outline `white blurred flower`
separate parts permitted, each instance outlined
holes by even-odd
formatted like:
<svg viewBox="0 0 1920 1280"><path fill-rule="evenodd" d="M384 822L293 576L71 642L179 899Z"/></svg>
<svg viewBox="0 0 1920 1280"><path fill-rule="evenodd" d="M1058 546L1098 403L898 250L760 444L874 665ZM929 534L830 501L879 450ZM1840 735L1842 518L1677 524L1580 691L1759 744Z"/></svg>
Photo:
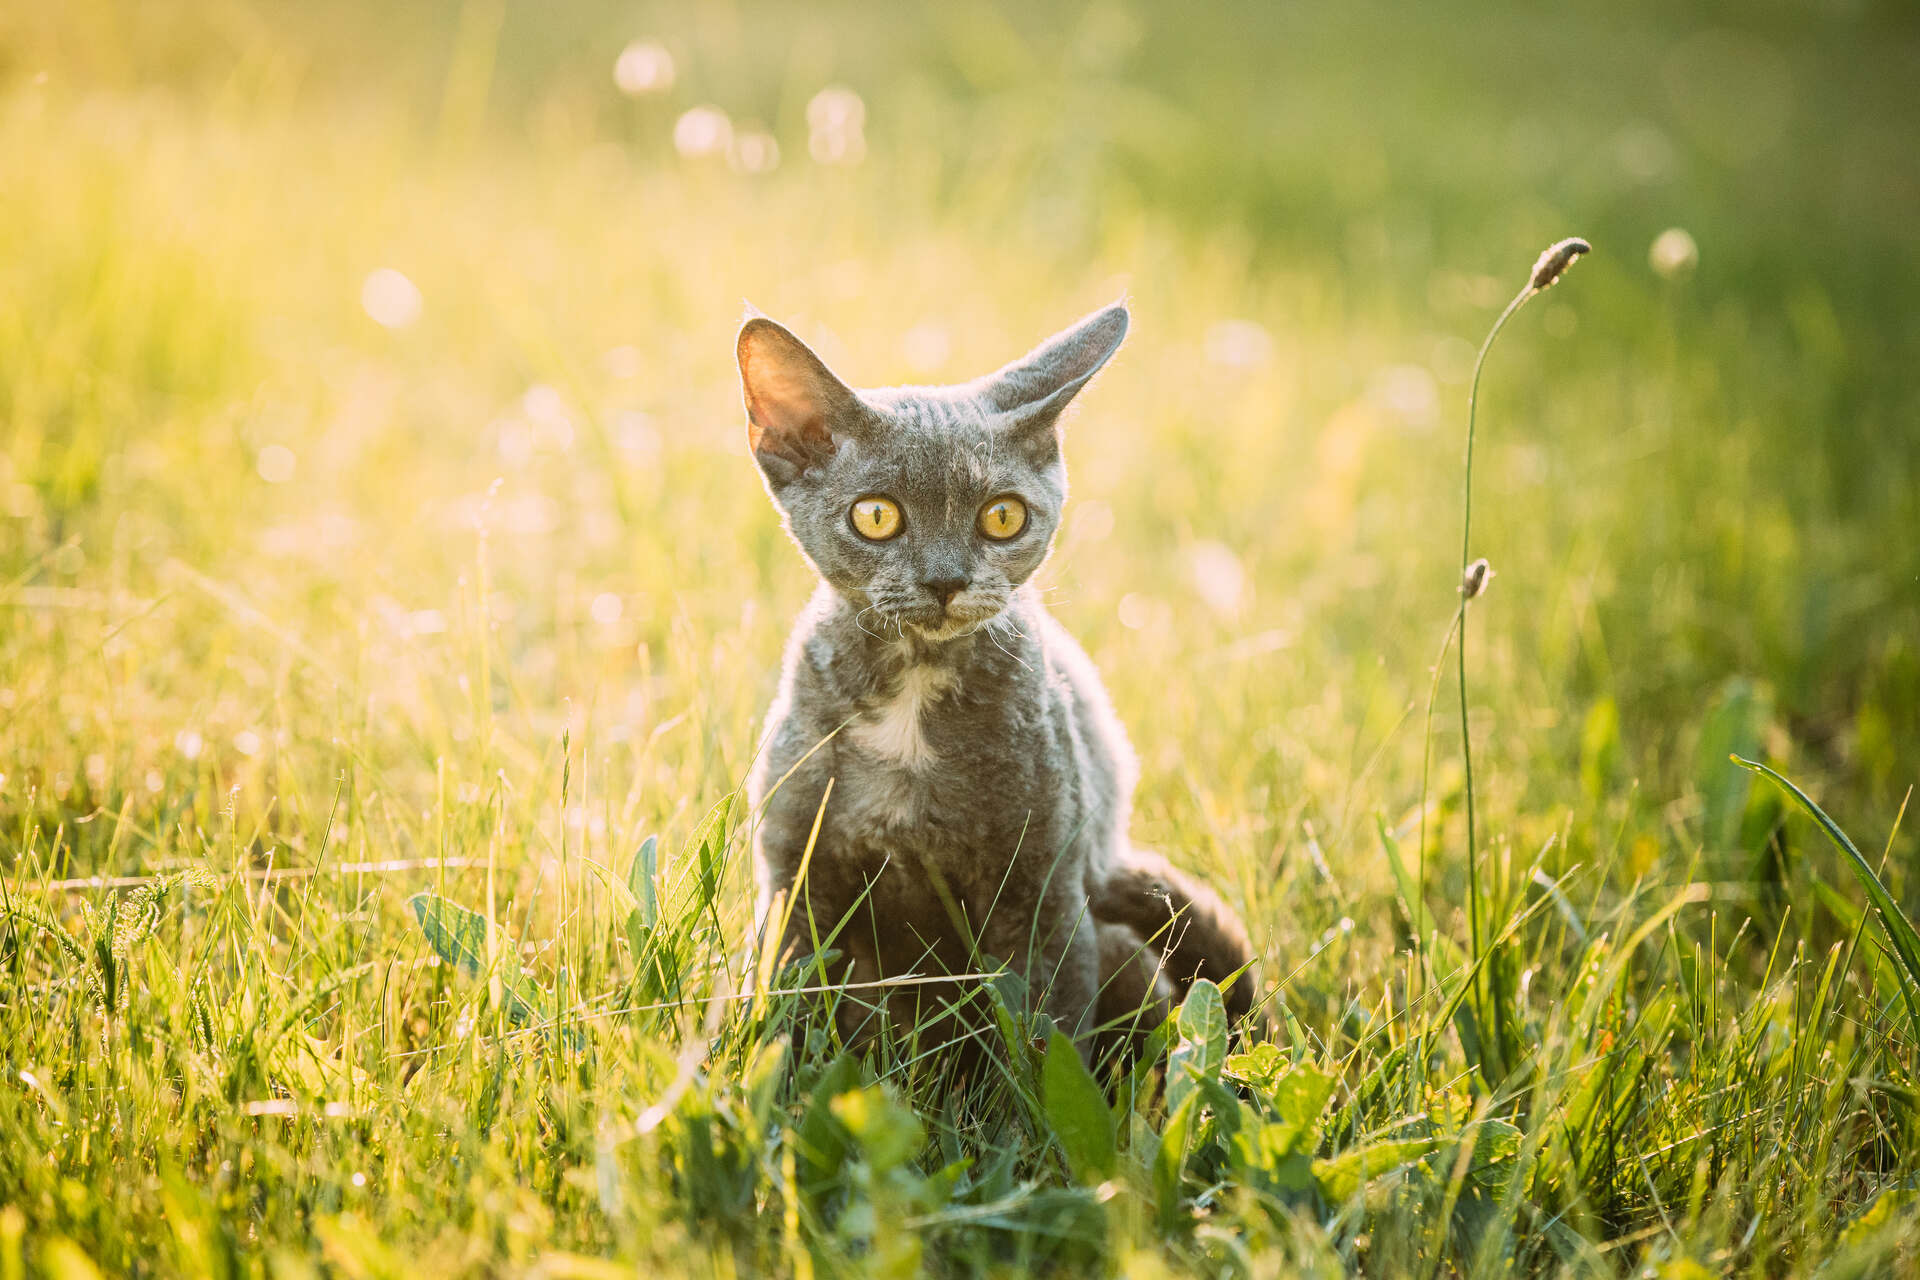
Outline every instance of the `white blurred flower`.
<svg viewBox="0 0 1920 1280"><path fill-rule="evenodd" d="M807 109L809 132L809 153L819 163L833 165L855 165L863 161L866 151L864 132L866 108L859 94L846 86L832 85L819 91L809 102Z"/></svg>
<svg viewBox="0 0 1920 1280"><path fill-rule="evenodd" d="M1661 232L1653 241L1649 250L1649 263L1656 274L1666 279L1675 279L1690 273L1698 264L1698 248L1695 239L1684 228L1674 227Z"/></svg>
<svg viewBox="0 0 1920 1280"><path fill-rule="evenodd" d="M533 384L522 395L522 408L528 418L543 425L566 417L565 397L555 388L546 384Z"/></svg>
<svg viewBox="0 0 1920 1280"><path fill-rule="evenodd" d="M204 744L201 734L191 729L183 729L176 736L174 744L177 751L188 760L197 759L202 751Z"/></svg>
<svg viewBox="0 0 1920 1280"><path fill-rule="evenodd" d="M1163 630L1171 625L1171 610L1163 601L1142 593L1127 593L1118 601L1117 614L1122 625L1132 630Z"/></svg>
<svg viewBox="0 0 1920 1280"><path fill-rule="evenodd" d="M690 157L701 157L722 154L728 149L732 135L732 124L726 113L717 107L705 105L692 108L681 115L675 124L673 134L674 146L680 154Z"/></svg>
<svg viewBox="0 0 1920 1280"><path fill-rule="evenodd" d="M546 384L535 384L523 394L521 407L528 420L538 430L538 443L564 452L572 447L574 436L574 429L564 396L555 388Z"/></svg>
<svg viewBox="0 0 1920 1280"><path fill-rule="evenodd" d="M516 418L506 418L498 422L498 448L502 461L512 468L520 468L531 462L535 450L533 432L526 423Z"/></svg>
<svg viewBox="0 0 1920 1280"><path fill-rule="evenodd" d="M734 132L728 155L729 164L735 171L748 174L758 174L770 172L779 165L780 151L777 140L765 130L747 128Z"/></svg>
<svg viewBox="0 0 1920 1280"><path fill-rule="evenodd" d="M285 483L294 475L297 459L291 450L278 444L265 446L259 453L256 462L257 472L265 482L276 484Z"/></svg>
<svg viewBox="0 0 1920 1280"><path fill-rule="evenodd" d="M1211 610L1224 617L1232 617L1239 613L1244 603L1247 585L1246 573L1239 559L1231 549L1218 541L1195 542L1188 554L1190 572L1195 589Z"/></svg>
<svg viewBox="0 0 1920 1280"><path fill-rule="evenodd" d="M675 67L671 53L658 43L647 39L630 42L622 51L615 62L614 79L619 91L630 96L638 96L662 92L670 88L675 81Z"/></svg>
<svg viewBox="0 0 1920 1280"><path fill-rule="evenodd" d="M603 626L609 626L619 621L623 612L623 602L617 594L610 592L604 592L596 595L591 604L589 612L593 621Z"/></svg>
<svg viewBox="0 0 1920 1280"><path fill-rule="evenodd" d="M1264 327L1250 320L1235 319L1218 322L1208 330L1205 340L1206 356L1211 363L1231 367L1255 367L1266 363L1271 359L1273 345L1271 337Z"/></svg>
<svg viewBox="0 0 1920 1280"><path fill-rule="evenodd" d="M1387 366L1376 372L1369 387L1371 399L1410 426L1432 426L1439 414L1439 389L1433 374L1423 366L1412 364Z"/></svg>
<svg viewBox="0 0 1920 1280"><path fill-rule="evenodd" d="M252 757L259 753L263 745L263 740L258 733L249 728L236 733L232 740L233 747L241 756Z"/></svg>
<svg viewBox="0 0 1920 1280"><path fill-rule="evenodd" d="M384 327L397 330L410 326L419 319L423 309L423 295L412 281L398 270L383 267L370 272L364 280L361 295L362 306L368 316Z"/></svg>

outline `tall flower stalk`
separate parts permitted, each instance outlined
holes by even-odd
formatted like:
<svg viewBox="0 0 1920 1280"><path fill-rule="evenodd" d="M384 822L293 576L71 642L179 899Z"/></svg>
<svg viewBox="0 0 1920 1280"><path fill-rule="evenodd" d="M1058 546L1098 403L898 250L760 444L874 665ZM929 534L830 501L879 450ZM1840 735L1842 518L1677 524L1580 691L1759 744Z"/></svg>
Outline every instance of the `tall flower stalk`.
<svg viewBox="0 0 1920 1280"><path fill-rule="evenodd" d="M1459 611L1455 620L1459 632L1456 646L1468 862L1468 896L1471 954L1477 963L1483 951L1471 740L1468 715L1467 640L1466 614L1472 600L1483 593L1493 573L1485 559L1475 561L1471 555L1473 452L1479 384L1488 355L1501 330L1526 302L1558 281L1575 259L1591 250L1589 242L1575 236L1551 245L1536 261L1528 279L1492 325L1478 352L1469 388L1464 468ZM1504 1028L1495 1025L1495 1044L1504 1044ZM1497 1024L1504 1017L1498 1001L1494 1009ZM1424 863L1424 833L1421 854Z"/></svg>

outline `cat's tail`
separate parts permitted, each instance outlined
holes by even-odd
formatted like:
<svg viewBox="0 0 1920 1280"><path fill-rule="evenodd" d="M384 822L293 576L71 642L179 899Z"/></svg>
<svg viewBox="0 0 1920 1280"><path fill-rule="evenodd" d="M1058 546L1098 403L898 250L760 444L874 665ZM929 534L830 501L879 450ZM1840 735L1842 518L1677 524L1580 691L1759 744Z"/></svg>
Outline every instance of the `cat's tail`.
<svg viewBox="0 0 1920 1280"><path fill-rule="evenodd" d="M1233 978L1232 987L1224 991L1226 1009L1236 1022L1250 1014L1254 1002L1253 951L1241 919L1211 888L1174 868L1162 855L1131 848L1124 856L1109 864L1100 882L1090 887L1091 912L1096 922L1126 925L1158 952L1166 973L1183 995L1197 977L1223 985Z"/></svg>

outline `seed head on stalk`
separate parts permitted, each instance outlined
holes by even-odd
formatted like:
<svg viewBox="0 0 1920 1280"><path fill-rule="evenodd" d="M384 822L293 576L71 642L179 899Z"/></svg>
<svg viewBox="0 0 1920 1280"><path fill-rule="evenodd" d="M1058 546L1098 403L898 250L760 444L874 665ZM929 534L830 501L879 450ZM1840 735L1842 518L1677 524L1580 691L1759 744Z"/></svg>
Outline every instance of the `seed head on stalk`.
<svg viewBox="0 0 1920 1280"><path fill-rule="evenodd" d="M1471 741L1468 714L1468 686L1466 668L1466 624L1469 603L1483 594L1493 574L1487 560L1471 558L1472 471L1474 438L1479 381L1488 353L1507 321L1532 297L1555 284L1578 258L1591 251L1592 245L1582 237L1569 237L1550 246L1537 258L1526 281L1492 325L1478 353L1470 380L1463 488L1463 522L1458 593L1460 601L1448 636L1457 635L1459 722L1462 746L1468 866L1468 908L1472 961L1478 963L1483 954ZM1420 883L1424 885L1426 850L1426 797L1430 750L1423 771L1420 843ZM1495 1024L1492 1044L1497 1054L1505 1049L1502 1002L1495 1001L1493 1011ZM1497 1073L1484 1060L1481 1066L1490 1086L1498 1086ZM1484 1015L1476 980L1472 1003ZM1427 723L1431 729L1432 702L1430 698Z"/></svg>
<svg viewBox="0 0 1920 1280"><path fill-rule="evenodd" d="M1578 257L1591 251L1592 245L1581 237L1570 237L1556 243L1543 252L1535 262L1530 278L1530 292L1543 291L1556 283Z"/></svg>

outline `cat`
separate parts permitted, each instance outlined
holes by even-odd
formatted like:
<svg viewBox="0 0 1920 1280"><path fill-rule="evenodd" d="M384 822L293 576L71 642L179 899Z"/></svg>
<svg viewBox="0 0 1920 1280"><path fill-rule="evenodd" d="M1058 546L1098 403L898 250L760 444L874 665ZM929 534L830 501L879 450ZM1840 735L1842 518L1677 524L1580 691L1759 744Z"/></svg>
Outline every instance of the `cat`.
<svg viewBox="0 0 1920 1280"><path fill-rule="evenodd" d="M736 340L751 451L786 529L821 580L793 630L748 792L760 820L754 835L758 925L781 932L779 954L790 958L832 948L835 978L853 984L913 974L968 974L997 959L1021 978L1032 1006L1074 1039L1083 1057L1135 1048L1198 976L1225 985L1229 1013L1243 1018L1252 1007L1251 949L1243 924L1213 891L1127 839L1136 761L1092 662L1027 585L1051 549L1066 496L1060 414L1118 349L1131 319L1118 303L1092 314L998 371L962 385L854 391L793 333L763 315L747 319ZM853 1037L876 1007L908 1025L959 994L938 986L896 986L882 1000L841 1004L842 1032Z"/></svg>

